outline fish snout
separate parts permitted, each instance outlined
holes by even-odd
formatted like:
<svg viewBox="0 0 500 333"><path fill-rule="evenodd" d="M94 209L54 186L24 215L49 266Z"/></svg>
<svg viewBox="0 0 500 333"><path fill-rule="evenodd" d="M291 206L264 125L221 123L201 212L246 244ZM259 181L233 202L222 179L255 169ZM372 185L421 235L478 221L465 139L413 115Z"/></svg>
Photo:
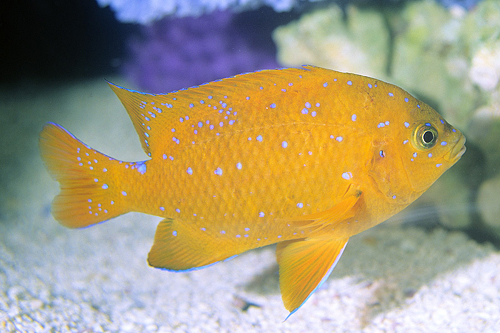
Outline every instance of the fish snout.
<svg viewBox="0 0 500 333"><path fill-rule="evenodd" d="M450 153L445 156L445 159L450 162L454 163L459 160L466 150L465 144L466 140L465 136L462 134L459 139L453 147L450 152Z"/></svg>

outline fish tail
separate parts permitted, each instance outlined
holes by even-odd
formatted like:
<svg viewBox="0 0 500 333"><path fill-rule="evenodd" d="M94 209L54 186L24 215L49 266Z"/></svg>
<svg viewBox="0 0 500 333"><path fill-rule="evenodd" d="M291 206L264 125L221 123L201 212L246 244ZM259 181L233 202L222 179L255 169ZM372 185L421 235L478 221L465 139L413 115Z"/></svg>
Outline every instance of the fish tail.
<svg viewBox="0 0 500 333"><path fill-rule="evenodd" d="M123 214L129 211L125 192L120 190L123 180L120 175L118 167L122 162L107 156L89 147L59 125L54 123L46 123L40 135L39 144L42 159L52 177L60 183L60 192L55 198L52 204L52 214L62 225L72 228L80 228L89 226Z"/></svg>

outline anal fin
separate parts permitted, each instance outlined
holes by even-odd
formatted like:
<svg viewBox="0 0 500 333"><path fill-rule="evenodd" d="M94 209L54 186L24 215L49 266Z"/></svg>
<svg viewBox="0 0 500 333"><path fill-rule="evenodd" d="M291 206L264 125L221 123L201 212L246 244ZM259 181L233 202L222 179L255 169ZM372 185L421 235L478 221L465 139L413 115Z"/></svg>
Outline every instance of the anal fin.
<svg viewBox="0 0 500 333"><path fill-rule="evenodd" d="M222 242L205 232L199 231L195 228L190 228L187 224L177 220L167 219L161 221L157 228L153 245L148 256L148 261L149 265L158 268L175 271L186 271L204 268L220 261L228 259L238 254L232 246L228 243Z"/></svg>
<svg viewBox="0 0 500 333"><path fill-rule="evenodd" d="M291 312L288 317L300 308L305 302L328 277L339 260L348 241L348 238L339 239L317 238L286 241L277 245L276 253L279 266L279 274L280 288L285 308Z"/></svg>

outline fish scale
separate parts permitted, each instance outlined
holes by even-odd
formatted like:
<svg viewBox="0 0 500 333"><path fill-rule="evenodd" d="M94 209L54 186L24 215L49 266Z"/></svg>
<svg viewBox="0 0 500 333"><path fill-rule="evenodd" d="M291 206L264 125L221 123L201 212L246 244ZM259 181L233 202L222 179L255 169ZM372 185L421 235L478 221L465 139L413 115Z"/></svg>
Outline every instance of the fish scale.
<svg viewBox="0 0 500 333"><path fill-rule="evenodd" d="M174 271L183 271L202 268L257 247L277 243L277 258L280 270L280 287L284 304L292 315L326 279L339 259L350 237L383 221L403 209L422 194L437 178L457 161L465 151L465 138L430 107L396 86L371 78L309 66L298 69L269 70L245 74L166 94L147 94L109 84L130 115L148 160L140 162L122 162L102 154L82 143L58 124L48 123L40 135L41 155L50 173L62 186L52 206L53 216L67 227L85 227L133 211L164 217L158 226L148 260L151 266Z"/></svg>

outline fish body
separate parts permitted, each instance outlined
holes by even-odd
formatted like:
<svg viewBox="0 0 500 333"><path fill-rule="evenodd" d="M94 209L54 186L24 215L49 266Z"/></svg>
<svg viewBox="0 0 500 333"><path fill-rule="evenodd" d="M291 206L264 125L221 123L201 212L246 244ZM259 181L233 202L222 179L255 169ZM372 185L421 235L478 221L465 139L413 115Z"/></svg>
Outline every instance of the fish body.
<svg viewBox="0 0 500 333"><path fill-rule="evenodd" d="M41 132L40 143L41 155L49 171L61 186L61 193L53 200L53 216L66 227L85 227L133 211L162 217L148 259L150 266L176 271L182 271L204 267L254 248L276 243L280 275L280 287L285 307L293 314L328 276L343 252L349 237L378 224L400 211L421 195L437 178L457 161L465 151L465 137L430 107L396 86L372 78L309 66L299 69L292 68L249 73L166 94L147 94L110 85L130 115L149 160L138 162L126 162L115 160L85 145L59 125L48 123Z"/></svg>

